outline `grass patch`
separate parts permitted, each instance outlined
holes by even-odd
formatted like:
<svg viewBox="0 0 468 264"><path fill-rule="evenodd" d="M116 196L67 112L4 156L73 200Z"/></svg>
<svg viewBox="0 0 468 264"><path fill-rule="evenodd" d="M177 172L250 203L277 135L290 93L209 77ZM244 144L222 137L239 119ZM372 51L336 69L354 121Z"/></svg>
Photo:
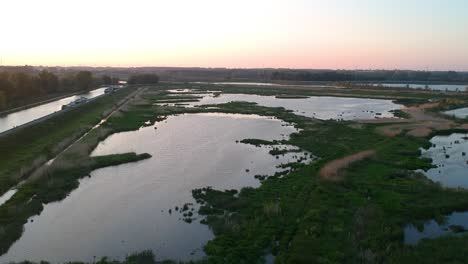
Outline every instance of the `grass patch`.
<svg viewBox="0 0 468 264"><path fill-rule="evenodd" d="M402 110L398 109L394 110L389 111L396 117L405 119L409 119L411 116L411 115Z"/></svg>
<svg viewBox="0 0 468 264"><path fill-rule="evenodd" d="M244 139L240 141L240 143L253 145L257 147L259 147L263 145L277 145L280 143L277 141L271 141L259 139Z"/></svg>

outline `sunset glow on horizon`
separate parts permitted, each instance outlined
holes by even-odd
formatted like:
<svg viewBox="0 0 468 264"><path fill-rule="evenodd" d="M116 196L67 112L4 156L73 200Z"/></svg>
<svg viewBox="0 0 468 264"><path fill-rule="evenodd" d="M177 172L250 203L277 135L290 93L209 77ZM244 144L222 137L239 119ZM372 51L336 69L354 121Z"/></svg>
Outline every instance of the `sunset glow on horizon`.
<svg viewBox="0 0 468 264"><path fill-rule="evenodd" d="M0 50L3 65L92 66L159 66L251 68L392 69L449 70L468 70L468 15L468 2L464 0L376 0L239 0L235 1L219 0L132 0L71 1L49 0L0 1L0 22L2 26Z"/></svg>

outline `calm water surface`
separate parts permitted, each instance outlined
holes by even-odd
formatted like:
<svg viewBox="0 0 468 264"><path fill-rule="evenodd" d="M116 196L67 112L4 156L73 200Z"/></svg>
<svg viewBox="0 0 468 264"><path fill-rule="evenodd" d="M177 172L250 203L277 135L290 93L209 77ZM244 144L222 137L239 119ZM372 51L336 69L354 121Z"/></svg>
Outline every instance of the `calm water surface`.
<svg viewBox="0 0 468 264"><path fill-rule="evenodd" d="M450 228L450 225L456 225L464 227L466 229L468 229L468 212L455 212L446 217L445 223L441 224L437 223L434 219L429 221L424 224L423 230L419 231L416 227L412 225L408 225L404 230L404 242L407 244L413 245L417 244L420 240L425 239L432 239L437 238L441 236L446 235L453 233Z"/></svg>
<svg viewBox="0 0 468 264"><path fill-rule="evenodd" d="M265 96L246 94L222 94L218 97L210 96L205 96L198 102L188 104L195 106L211 104L218 104L236 101L254 102L261 106L272 107L283 107L286 109L294 111L296 115L301 115L325 120L330 119L348 120L361 119L369 119L387 117L391 117L395 116L389 111L402 108L403 106L394 103L390 100L355 98L333 97L313 97L297 99L284 99L273 96Z"/></svg>
<svg viewBox="0 0 468 264"><path fill-rule="evenodd" d="M325 120L329 119L342 120L373 119L395 117L390 111L400 109L404 106L396 104L391 100L360 98L330 97L325 96L321 97L315 96L311 96L307 98L277 98L274 96L267 96L248 94L222 94L218 96L214 96L214 91L203 91L188 89L179 89L177 90L168 90L172 95L177 96L181 94L202 97L198 102L191 102L177 103L178 106L193 107L212 104L220 104L239 101L248 102L253 102L259 105L269 107L283 107L288 110L294 111L295 114ZM163 105L176 105L169 102L170 100L165 99L166 103L160 103Z"/></svg>
<svg viewBox="0 0 468 264"><path fill-rule="evenodd" d="M261 184L253 176L257 174L273 174L281 169L275 167L282 163L291 162L304 153L292 153L276 158L268 153L269 149L235 142L247 138L256 138L268 140L284 139L297 130L280 120L252 115L195 114L171 116L166 120L136 131L116 134L111 136L99 145L92 155L104 155L134 151L138 153L149 152L153 158L135 163L100 169L91 173L91 178L81 179L79 188L75 190L63 201L47 205L40 215L32 218L33 222L26 223L24 235L12 246L7 254L0 258L0 262L28 259L36 261L43 259L55 262L60 262L73 260L92 261L94 256L105 256L122 259L127 254L148 249L152 249L160 260L167 258L181 260L196 259L203 256L202 246L214 236L207 226L200 224L198 218L190 224L183 221L180 213L175 211L175 206L181 207L188 202L194 202L191 193L191 189L209 186L218 189L237 189L247 186L257 187ZM173 209L170 215L168 209Z"/></svg>
<svg viewBox="0 0 468 264"><path fill-rule="evenodd" d="M431 139L432 147L427 150L422 150L422 156L432 158L433 162L437 167L423 173L432 180L441 183L443 186L455 188L468 188L468 134L462 134L456 133L448 136L436 136ZM406 226L404 231L405 239L405 243L413 245L418 243L422 239L431 239L452 233L450 229L450 225L458 225L468 229L468 212L454 212L446 217L446 222L443 224L438 224L435 220L431 220L425 223L423 230L419 231L415 226L411 225Z"/></svg>
<svg viewBox="0 0 468 264"><path fill-rule="evenodd" d="M68 97L58 100L26 109L11 113L4 116L0 116L0 133L40 118L61 110L62 105L65 105L77 99L82 96L90 99L98 96L104 94L104 90L107 88L99 88L90 92Z"/></svg>
<svg viewBox="0 0 468 264"><path fill-rule="evenodd" d="M446 114L452 116L456 116L454 117L463 119L468 117L468 107L466 108L464 108L456 109L444 112Z"/></svg>
<svg viewBox="0 0 468 264"><path fill-rule="evenodd" d="M381 84L373 84L377 86L381 85L385 87L389 87L404 88L408 87L412 89L425 89L427 88L431 90L435 90L446 91L444 90L453 91L465 91L465 90L468 86L468 84L463 85L443 84L429 84L426 86L426 84L417 84L397 83L383 83Z"/></svg>
<svg viewBox="0 0 468 264"><path fill-rule="evenodd" d="M425 175L436 182L440 182L443 186L457 188L457 187L468 188L468 134L461 134L457 133L449 136L436 136L431 139L432 147L427 150L422 150L422 156L432 158L434 165L439 166L425 172Z"/></svg>

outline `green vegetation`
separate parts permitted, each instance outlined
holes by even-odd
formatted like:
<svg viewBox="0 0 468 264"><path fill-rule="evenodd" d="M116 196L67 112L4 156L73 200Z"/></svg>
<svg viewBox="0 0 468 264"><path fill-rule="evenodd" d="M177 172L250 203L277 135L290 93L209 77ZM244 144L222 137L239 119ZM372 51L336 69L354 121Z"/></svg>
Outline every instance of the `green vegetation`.
<svg viewBox="0 0 468 264"><path fill-rule="evenodd" d="M420 159L419 147L429 147L429 140L404 136L389 138L374 133L378 125L364 124L357 128L350 122L320 121L295 115L281 108L261 107L252 103L235 102L216 106L216 110L211 109L213 105L197 109L185 109L174 107L156 107L152 111L166 115L172 113L213 111L227 113L255 114L277 117L293 124L301 130L284 143L294 145L311 152L320 157L319 161L306 166L298 166L285 177L276 176L264 178L262 186L257 189L245 188L240 191L222 191L206 188L193 191L194 198L202 205L199 212L207 217L202 221L214 230L217 237L206 245L205 250L208 256L202 263L258 263L270 248L278 263L310 263L345 262L349 263L380 262L412 249L403 244L403 228L407 223L419 224L431 218L438 218L455 210L468 210L468 191L444 189L413 170L432 168L431 160ZM377 153L376 157L353 165L343 172L344 182L330 182L320 178L317 173L326 162L367 149L374 149ZM255 145L270 145L275 142L247 139L240 142ZM431 259L431 254L427 254L421 262Z"/></svg>
<svg viewBox="0 0 468 264"><path fill-rule="evenodd" d="M14 133L0 137L0 195L9 189L14 186L24 177L63 149L70 142L78 138L87 130L97 124L101 120L103 113L116 105L127 96L135 90L131 88L125 88L111 95L105 96L94 101L51 118L42 122L29 126Z"/></svg>
<svg viewBox="0 0 468 264"><path fill-rule="evenodd" d="M408 107L415 106L426 103L430 102L428 101L430 100L419 98L402 98L394 100L394 103L399 104L400 104L404 105Z"/></svg>
<svg viewBox="0 0 468 264"><path fill-rule="evenodd" d="M399 109L395 110L392 110L389 112L393 113L394 116L399 118L408 119L411 117L408 113Z"/></svg>
<svg viewBox="0 0 468 264"><path fill-rule="evenodd" d="M281 149L276 147L269 151L269 154L275 156L279 155L283 155L287 153L297 152L301 152L301 150L299 149Z"/></svg>
<svg viewBox="0 0 468 264"><path fill-rule="evenodd" d="M277 141L271 141L259 139L244 139L240 141L240 143L249 144L253 145L258 147L264 145L276 145L280 143Z"/></svg>
<svg viewBox="0 0 468 264"><path fill-rule="evenodd" d="M88 175L95 169L143 160L152 157L148 154L143 154L128 153L122 154L96 157L92 157L85 161L78 162L73 165L62 168L52 169L46 172L37 179L33 179L22 185L14 196L3 205L0 208L0 254L5 254L13 242L20 238L23 231L23 226L27 221L29 217L40 214L45 204L61 200L65 198L68 193L78 187L78 180Z"/></svg>
<svg viewBox="0 0 468 264"><path fill-rule="evenodd" d="M138 75L133 75L129 77L128 82L128 84L157 84L159 81L159 76L155 74L136 74Z"/></svg>
<svg viewBox="0 0 468 264"><path fill-rule="evenodd" d="M30 169L35 171L33 175L28 174L30 178L23 184L19 188L13 197L0 207L0 254L5 253L14 242L19 239L23 231L23 226L31 216L37 215L42 211L45 204L64 199L68 193L78 187L78 180L88 175L95 169L148 159L150 155L145 153L141 154L129 153L96 157L89 157L89 155L99 142L114 132L138 129L142 122L146 124L146 119L138 118L132 118L132 115L124 115L126 119L119 115L115 115L108 120L114 120L108 124L92 130L81 140L74 144L57 158L50 166L36 170L38 166ZM34 126L30 129L11 134L15 136L22 135L32 137L30 133L47 129L61 120L61 130L55 129L51 131L67 132L67 129L74 130L78 129L85 125L87 129L83 129L79 136L100 121L103 111L107 111L120 101L129 95L133 90L129 88L119 91L113 95L104 97L82 107L69 111L75 114L68 124L66 117L69 112L51 119ZM51 151L49 155L56 154L78 137L72 136L73 140L69 141L58 149ZM30 148L37 146L33 144L43 143L44 137L38 137L31 143ZM50 141L47 146L54 149L58 147ZM60 138L64 139L64 134L57 134ZM38 145L37 152L44 151ZM21 159L17 162L21 165Z"/></svg>
<svg viewBox="0 0 468 264"><path fill-rule="evenodd" d="M294 115L281 109L265 108L243 103L221 105L222 110L231 110L236 104L244 113L248 109L257 114L273 111L274 115L286 121L295 123L302 131L292 135L288 143L309 151L321 158L318 162L298 168L285 177L270 177L257 189L245 188L238 194L209 190L195 196L203 205L201 213L208 214L205 222L216 231L217 237L204 247L210 259L220 262L224 258L233 263L254 263L259 261L268 247L275 254L279 263L309 263L332 262L344 263L379 262L406 248L402 243L402 229L405 224L421 221L445 214L457 209L468 209L467 192L444 189L411 171L420 168L431 168L430 160L419 159L419 148L429 144L428 140L406 137L386 138L375 134L375 125L366 125L359 129L355 129L342 122L326 121L317 121ZM377 157L354 165L344 172L345 180L339 183L329 182L318 177L318 170L328 161L368 149L376 149Z"/></svg>
<svg viewBox="0 0 468 264"><path fill-rule="evenodd" d="M422 240L417 246L405 248L395 253L387 262L398 264L403 263L407 264L420 263L436 264L443 263L467 263L468 254L466 250L468 246L468 235L463 236L448 236L430 240Z"/></svg>
<svg viewBox="0 0 468 264"><path fill-rule="evenodd" d="M462 72L448 71L418 71L400 70L388 71L386 70L370 71L338 70L289 70L275 70L271 75L271 80L314 81L336 81L377 82L383 82L387 81L392 82L408 83L429 82L468 82L468 74Z"/></svg>
<svg viewBox="0 0 468 264"><path fill-rule="evenodd" d="M431 109L434 112L440 112L452 110L454 109L468 107L468 96L464 101L462 96L461 98L453 99L448 99L440 100L439 102L439 106L435 107Z"/></svg>

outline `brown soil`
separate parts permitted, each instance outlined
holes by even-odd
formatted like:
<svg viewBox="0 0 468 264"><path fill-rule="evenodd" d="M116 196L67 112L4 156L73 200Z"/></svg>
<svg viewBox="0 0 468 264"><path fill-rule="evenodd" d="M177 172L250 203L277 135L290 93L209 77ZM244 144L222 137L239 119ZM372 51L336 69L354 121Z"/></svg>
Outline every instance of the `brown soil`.
<svg viewBox="0 0 468 264"><path fill-rule="evenodd" d="M326 164L320 171L320 176L328 180L335 181L339 181L343 180L343 178L339 171L348 167L352 164L356 162L361 161L365 159L373 157L375 154L375 150L365 150L367 151L362 151L345 157L340 159L334 160Z"/></svg>
<svg viewBox="0 0 468 264"><path fill-rule="evenodd" d="M404 133L407 135L418 137L425 137L431 134L432 131L437 130L444 130L456 127L456 123L452 121L428 112L425 110L438 106L438 103L428 103L413 107L404 108L401 110L410 115L410 119L385 118L374 120L362 120L359 122L368 123L394 123L390 125L377 128L377 131L381 134L387 136L395 136Z"/></svg>

